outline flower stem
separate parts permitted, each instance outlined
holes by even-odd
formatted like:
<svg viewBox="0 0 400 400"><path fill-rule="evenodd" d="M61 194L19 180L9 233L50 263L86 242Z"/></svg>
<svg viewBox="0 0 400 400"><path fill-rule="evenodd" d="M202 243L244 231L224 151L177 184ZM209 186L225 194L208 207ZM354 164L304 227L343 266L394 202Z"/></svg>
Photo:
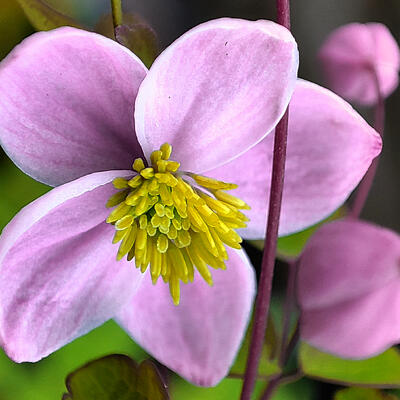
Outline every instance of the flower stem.
<svg viewBox="0 0 400 400"><path fill-rule="evenodd" d="M288 112L287 110L275 130L273 162L268 217L265 244L262 262L261 273L255 307L254 320L249 352L241 396L241 400L250 400L254 387L266 329L272 286L272 282L275 259L282 198L286 156L288 117ZM290 29L290 21L289 0L276 0L277 8L277 17L278 23Z"/></svg>
<svg viewBox="0 0 400 400"><path fill-rule="evenodd" d="M371 165L363 179L360 184L355 196L350 214L350 216L358 219L366 202L366 201L374 180L379 161L379 156L374 159ZM376 88L377 98L377 102L375 106L374 115L374 127L377 132L383 137L384 130L385 114L385 107L384 100L382 95L378 78L375 71L371 71L374 77Z"/></svg>
<svg viewBox="0 0 400 400"><path fill-rule="evenodd" d="M281 347L279 357L279 365L282 369L286 362L286 353L288 345L288 341L292 311L293 305L295 301L295 295L297 271L297 267L298 265L296 261L293 261L288 264L289 271L286 291L286 295L283 312L283 324L281 342Z"/></svg>
<svg viewBox="0 0 400 400"><path fill-rule="evenodd" d="M121 25L122 25L122 7L121 0L111 0L112 13L114 29L118 26Z"/></svg>

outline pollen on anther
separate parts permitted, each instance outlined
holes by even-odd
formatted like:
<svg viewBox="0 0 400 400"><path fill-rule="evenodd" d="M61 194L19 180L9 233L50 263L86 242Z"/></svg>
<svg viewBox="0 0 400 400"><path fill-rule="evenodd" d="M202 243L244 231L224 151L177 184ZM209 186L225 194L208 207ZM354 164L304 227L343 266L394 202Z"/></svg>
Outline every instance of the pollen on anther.
<svg viewBox="0 0 400 400"><path fill-rule="evenodd" d="M114 179L113 184L118 191L107 200L107 207L115 207L108 216L107 222L114 225L116 230L112 242L120 244L117 253L118 260L125 257L129 261L134 260L135 265L143 274L148 270L155 285L161 275L163 281L169 284L170 292L174 304L180 304L180 282L185 284L193 281L195 269L208 284L212 285L212 276L210 269L226 269L225 261L229 258L225 246L240 249L241 238L234 229L245 227L248 220L240 210L250 208L246 203L225 192L234 189L238 186L201 175L179 170L180 162L169 160L173 149L167 142L151 154L149 167L141 158L134 160L132 168L135 174L130 179L120 178Z"/></svg>

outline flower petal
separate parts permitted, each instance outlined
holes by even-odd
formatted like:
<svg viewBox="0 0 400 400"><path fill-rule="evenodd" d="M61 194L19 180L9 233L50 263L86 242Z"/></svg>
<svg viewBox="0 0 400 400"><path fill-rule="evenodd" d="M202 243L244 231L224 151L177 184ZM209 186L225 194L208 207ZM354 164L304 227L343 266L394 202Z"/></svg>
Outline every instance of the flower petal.
<svg viewBox="0 0 400 400"><path fill-rule="evenodd" d="M276 124L284 113L294 88L298 64L298 55L296 43L288 30L270 21L252 21L224 18L202 24L186 33L163 52L154 63L140 88L136 103L135 120L138 139L147 157L165 141L173 146L173 158L181 163L182 169L199 173L222 164L244 152L262 139Z"/></svg>
<svg viewBox="0 0 400 400"><path fill-rule="evenodd" d="M399 271L400 249L400 236L389 230L364 222L348 219L340 221L335 221L320 228L308 243L302 255L299 267L297 294L302 313L301 322L301 335L304 340L319 348L342 357L361 358L373 356L400 341L400 280Z"/></svg>
<svg viewBox="0 0 400 400"><path fill-rule="evenodd" d="M17 46L0 65L0 143L9 156L24 172L38 180L51 185L58 185L93 172L115 169L129 169L134 158L143 155L135 134L133 116L134 104L138 88L146 74L146 69L139 59L128 50L115 42L100 35L72 28L61 28L52 31L36 33Z"/></svg>
<svg viewBox="0 0 400 400"><path fill-rule="evenodd" d="M244 252L240 251L230 250L226 271L219 270L213 271L214 286L210 287L197 275L193 283L181 286L181 303L174 307L168 290L168 286L160 282L153 286L148 276L144 280L129 306L125 307L118 317L118 321L139 344L161 362L194 384L205 386L214 386L227 374L242 340L248 322L255 291L255 279L254 272Z"/></svg>
<svg viewBox="0 0 400 400"><path fill-rule="evenodd" d="M290 104L289 128L285 180L281 218L279 232L280 236L291 234L314 224L328 216L344 202L359 182L367 170L371 162L381 151L381 138L354 110L351 106L328 90L309 82L299 80ZM264 237L266 224L272 165L273 138L271 134L263 141L235 160L217 169L206 172L210 176L238 184L239 188L232 193L247 202L253 208L245 213L250 219L247 228L239 231L244 238L255 239Z"/></svg>
<svg viewBox="0 0 400 400"><path fill-rule="evenodd" d="M384 97L388 96L398 87L398 75L400 67L400 52L397 43L386 26L378 23L369 23L365 24L353 23L341 27L331 33L321 48L319 58L330 87L340 95L350 100L356 101L362 104L372 104L377 102L377 94L375 74L378 78L380 89Z"/></svg>
<svg viewBox="0 0 400 400"><path fill-rule="evenodd" d="M300 303L303 309L321 308L358 298L362 295L370 293L395 280L400 280L399 270L400 252L400 236L391 231L372 224L351 219L345 219L326 224L317 231L309 241L302 255L298 277L298 294Z"/></svg>
<svg viewBox="0 0 400 400"><path fill-rule="evenodd" d="M301 315L301 338L316 347L344 358L367 358L378 354L395 344L400 342L400 281L398 279L379 289L356 299L323 308L306 310Z"/></svg>
<svg viewBox="0 0 400 400"><path fill-rule="evenodd" d="M113 192L111 180L118 176L126 176L130 171L112 171L92 174L54 189L26 207L7 225L0 238L0 335L3 347L9 356L17 362L38 360L111 318L132 296L142 275L127 261L116 262L116 249L112 244L114 228L104 222L108 212L104 204Z"/></svg>

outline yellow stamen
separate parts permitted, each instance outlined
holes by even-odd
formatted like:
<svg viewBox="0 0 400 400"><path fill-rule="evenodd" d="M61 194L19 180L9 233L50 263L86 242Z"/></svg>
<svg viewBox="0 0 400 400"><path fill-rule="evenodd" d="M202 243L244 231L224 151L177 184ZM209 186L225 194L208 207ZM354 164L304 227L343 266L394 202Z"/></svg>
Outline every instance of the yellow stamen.
<svg viewBox="0 0 400 400"><path fill-rule="evenodd" d="M235 189L237 185L216 180L205 176L179 171L180 163L169 159L173 148L166 143L150 155L151 166L147 167L142 159L136 159L133 164L133 169L137 174L130 179L117 178L112 182L118 192L111 196L106 205L113 208L106 221L114 225L116 229L112 243L120 243L117 253L118 261L126 256L128 261L135 260L136 267L143 273L149 270L154 285L161 275L163 282L168 283L174 304L180 304L180 282L187 283L193 281L195 269L210 286L213 282L210 269L226 269L225 262L228 258L226 245L239 250L242 239L233 229L246 227L247 217L238 210L249 209L248 204L224 191Z"/></svg>

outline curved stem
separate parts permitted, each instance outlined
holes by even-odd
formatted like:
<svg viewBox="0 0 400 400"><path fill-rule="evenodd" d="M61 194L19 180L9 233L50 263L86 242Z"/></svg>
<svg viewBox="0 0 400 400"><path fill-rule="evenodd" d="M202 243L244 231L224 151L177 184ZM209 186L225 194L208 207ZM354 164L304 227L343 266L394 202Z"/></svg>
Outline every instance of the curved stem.
<svg viewBox="0 0 400 400"><path fill-rule="evenodd" d="M363 179L360 184L355 196L350 214L353 218L359 218L366 201L374 180L379 161L379 156L374 159L371 165ZM375 71L372 71L374 78L376 87L377 95L377 102L375 106L374 114L374 127L377 132L383 137L384 130L385 110L384 100L380 89L380 85L377 77Z"/></svg>
<svg viewBox="0 0 400 400"><path fill-rule="evenodd" d="M117 26L122 25L123 21L122 23L123 16L122 18L122 7L121 0L111 0L112 15L113 19L114 31Z"/></svg>
<svg viewBox="0 0 400 400"><path fill-rule="evenodd" d="M272 286L272 282L276 251L278 231L281 207L285 167L287 142L288 110L278 124L275 131L273 161L268 218L264 251L263 255L260 280L258 288L258 293L255 306L254 321L250 346L241 396L241 400L250 400L254 387L266 329ZM290 23L289 0L276 0L277 7L278 23L290 29Z"/></svg>

